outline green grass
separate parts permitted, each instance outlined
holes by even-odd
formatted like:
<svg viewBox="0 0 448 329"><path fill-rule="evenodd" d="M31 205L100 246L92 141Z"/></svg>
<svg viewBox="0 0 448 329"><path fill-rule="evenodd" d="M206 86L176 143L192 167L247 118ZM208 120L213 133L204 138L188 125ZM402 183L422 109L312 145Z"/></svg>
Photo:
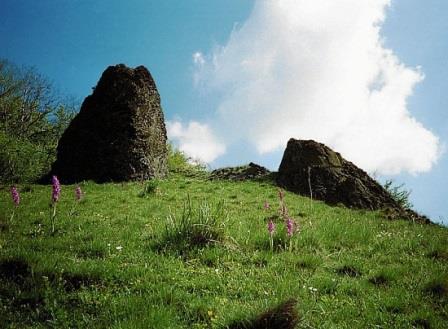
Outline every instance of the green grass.
<svg viewBox="0 0 448 329"><path fill-rule="evenodd" d="M285 198L290 214L299 224L299 231L293 238L290 250L281 217L275 219L277 229L272 252L266 227L267 219L278 213L277 188L268 182L241 182L209 181L203 177L189 177L175 175L152 186L139 183L107 184L100 185L89 182L80 185L85 194L82 202L75 203L74 186L63 186L56 219L56 234L51 234L49 201L51 193L51 186L19 185L22 201L11 222L13 207L7 186L0 189L0 328L225 328L241 321L248 321L288 300L297 300L298 328L446 328L448 320L448 229L435 225L421 225L406 221L388 221L378 212L350 210L342 207L333 207L287 192ZM271 210L262 209L265 199L271 204ZM198 228L205 240L194 238Z"/></svg>

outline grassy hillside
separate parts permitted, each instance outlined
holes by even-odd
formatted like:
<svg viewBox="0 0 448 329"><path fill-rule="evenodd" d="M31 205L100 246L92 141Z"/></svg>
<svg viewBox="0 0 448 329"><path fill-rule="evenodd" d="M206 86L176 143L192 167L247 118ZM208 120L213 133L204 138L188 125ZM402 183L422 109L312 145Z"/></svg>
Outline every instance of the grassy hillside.
<svg viewBox="0 0 448 329"><path fill-rule="evenodd" d="M421 225L406 221L388 221L378 212L357 211L339 207L333 207L287 192L285 202L299 229L289 240L279 210L278 190L269 182L244 182L210 181L203 177L190 177L175 175L156 184L131 183L98 185L90 182L81 184L84 196L81 202L75 201L74 186L62 186L62 195L57 205L55 233L51 233L49 200L52 186L20 185L21 203L17 208L13 206L8 186L2 187L0 196L0 327L11 328L75 327L84 328L207 328L244 328L237 321L247 320L291 298L297 300L296 310L299 316L299 328L447 328L448 321L448 229L435 225ZM269 217L276 223L272 250L267 225ZM265 200L270 204L270 209L263 209Z"/></svg>

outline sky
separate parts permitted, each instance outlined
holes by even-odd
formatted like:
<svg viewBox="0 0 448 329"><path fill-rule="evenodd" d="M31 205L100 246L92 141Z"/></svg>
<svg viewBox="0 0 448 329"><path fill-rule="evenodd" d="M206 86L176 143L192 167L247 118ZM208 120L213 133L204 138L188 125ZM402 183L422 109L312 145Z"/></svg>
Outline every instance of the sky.
<svg viewBox="0 0 448 329"><path fill-rule="evenodd" d="M448 138L447 56L448 48L448 2L443 0L280 0L166 1L134 0L125 2L117 0L2 0L0 14L0 58L5 58L20 66L33 66L51 81L62 94L73 96L81 102L90 93L107 66L122 63L132 66L145 65L154 77L161 95L169 137L185 153L208 164L210 168L256 162L273 170L278 168L288 138L313 139L325 143L380 180L393 179L412 191L411 200L416 210L430 216L434 221L448 223L448 204L445 194L448 184L448 159L446 150Z"/></svg>

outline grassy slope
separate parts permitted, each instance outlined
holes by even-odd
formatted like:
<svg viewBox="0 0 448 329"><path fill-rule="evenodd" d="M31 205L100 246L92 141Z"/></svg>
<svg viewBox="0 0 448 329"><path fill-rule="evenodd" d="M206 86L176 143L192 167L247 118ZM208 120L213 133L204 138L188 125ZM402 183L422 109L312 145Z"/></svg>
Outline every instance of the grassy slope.
<svg viewBox="0 0 448 329"><path fill-rule="evenodd" d="M49 232L49 200L52 188L48 186L20 186L22 201L11 224L9 218L13 209L8 188L4 187L0 194L0 326L15 328L38 327L133 328L223 328L233 320L251 317L291 297L298 299L299 328L406 328L417 327L446 328L448 321L448 229L434 225L421 225L403 221L387 221L377 213L329 206L286 192L286 202L293 217L299 222L300 232L294 239L292 252L278 247L271 253L265 219L278 211L277 189L270 183L209 181L198 178L175 176L159 183L158 192L138 197L144 186L136 183L98 185L88 182L81 185L85 193L84 202L75 205L73 186L63 186L61 201L58 206L57 233L52 237ZM206 199L211 205L223 200L227 217L224 228L226 238L222 243L199 249L180 250L163 248L166 219L170 213L180 213L188 194L195 205ZM276 243L283 244L283 225L278 219ZM264 199L270 202L272 211L263 210Z"/></svg>

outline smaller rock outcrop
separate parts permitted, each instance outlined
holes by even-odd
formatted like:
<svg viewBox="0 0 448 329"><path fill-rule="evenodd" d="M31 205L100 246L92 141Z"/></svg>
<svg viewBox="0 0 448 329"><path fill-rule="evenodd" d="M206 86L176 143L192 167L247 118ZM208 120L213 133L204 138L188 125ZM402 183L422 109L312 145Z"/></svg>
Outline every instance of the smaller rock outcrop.
<svg viewBox="0 0 448 329"><path fill-rule="evenodd" d="M230 167L222 168L215 170L211 172L210 179L221 179L237 181L247 180L262 179L268 177L271 173L269 170L261 166L251 162L247 165L235 167Z"/></svg>
<svg viewBox="0 0 448 329"><path fill-rule="evenodd" d="M290 139L282 159L277 177L277 184L285 189L335 205L341 203L348 207L374 210L387 209L391 217L400 218L398 217L428 222L427 218L419 215L411 210L402 208L384 188L364 171L345 159L338 153L323 144L310 140L302 140Z"/></svg>
<svg viewBox="0 0 448 329"><path fill-rule="evenodd" d="M160 103L160 97L153 79L148 70L142 66L133 69L121 64L106 68L92 94L85 99L79 112L62 135L57 148L57 158L52 167L50 175L57 175L63 183L71 183L86 180L93 180L97 182L138 180L164 176L167 171L167 148L166 143L167 137L163 114Z"/></svg>

